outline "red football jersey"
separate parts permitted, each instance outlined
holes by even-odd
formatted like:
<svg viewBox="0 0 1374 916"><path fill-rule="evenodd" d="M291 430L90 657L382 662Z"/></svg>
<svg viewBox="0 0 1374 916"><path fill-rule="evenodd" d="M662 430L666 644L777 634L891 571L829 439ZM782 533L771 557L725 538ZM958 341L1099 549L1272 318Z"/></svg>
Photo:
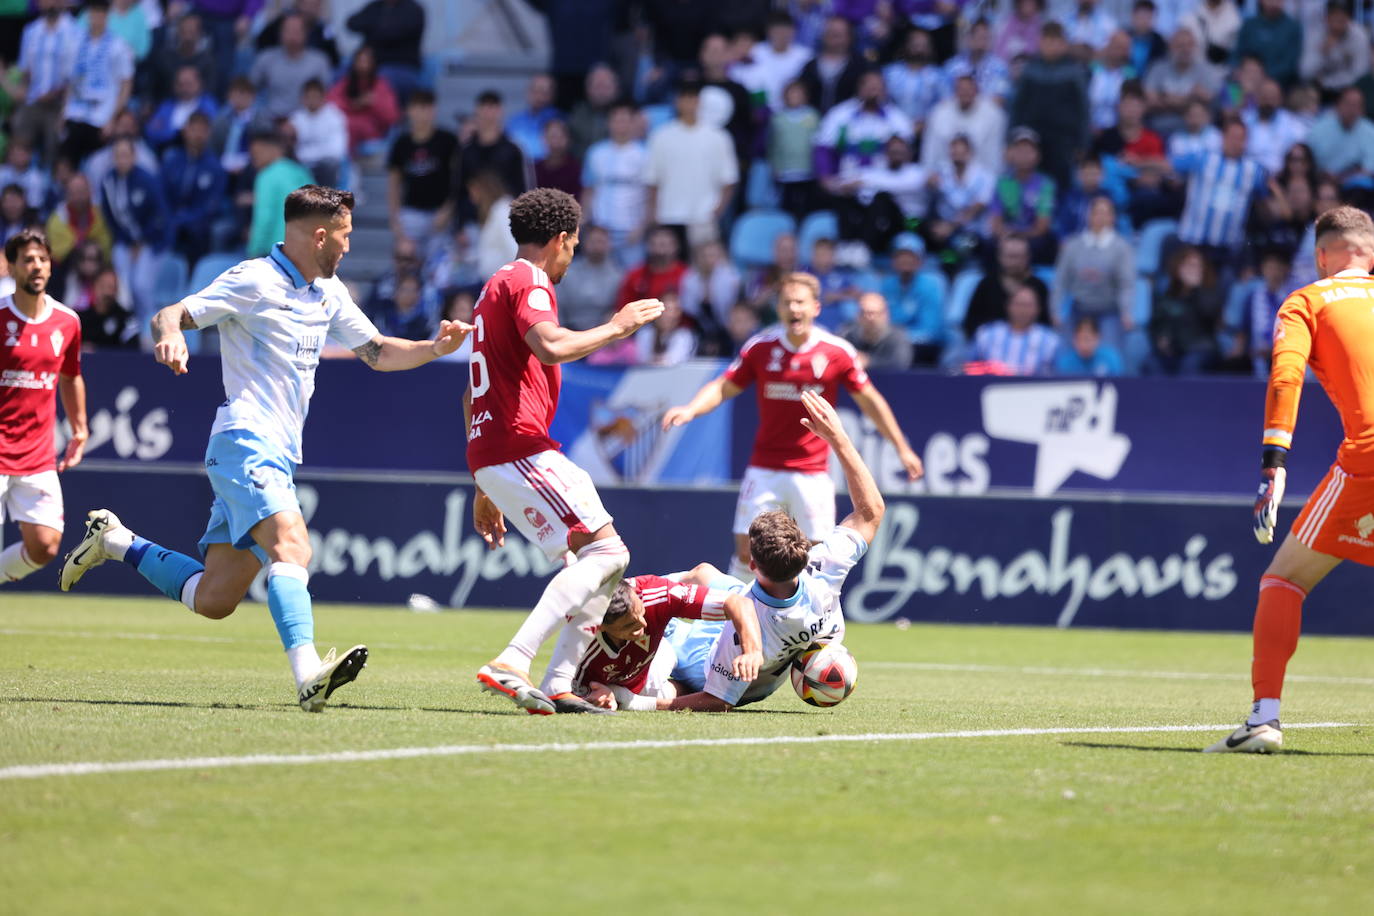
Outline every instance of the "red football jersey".
<svg viewBox="0 0 1374 916"><path fill-rule="evenodd" d="M574 681L574 691L583 692L594 682L625 687L636 694L644 689L650 665L657 651L668 623L675 617L692 619L725 620L724 602L728 592L710 589L694 584L677 583L654 575L640 575L629 580L645 605L646 619L645 633L640 639L613 649L599 630L579 665Z"/></svg>
<svg viewBox="0 0 1374 916"><path fill-rule="evenodd" d="M469 367L472 396L472 420L467 448L468 471L513 461L547 450L557 450L560 445L547 434L557 408L561 382L561 366L542 364L523 338L531 327L543 321L559 323L553 285L546 273L522 258L503 267L486 284L475 307L471 357Z"/></svg>
<svg viewBox="0 0 1374 916"><path fill-rule="evenodd" d="M869 385L868 375L856 360L856 350L845 340L815 327L805 345L794 350L781 327L773 327L760 332L748 341L737 358L726 371L725 378L742 389L756 383L760 420L749 465L763 468L813 473L827 471L829 448L825 441L805 429L799 421L807 415L800 396L805 389L817 392L833 405L836 401L840 383L853 393Z"/></svg>
<svg viewBox="0 0 1374 916"><path fill-rule="evenodd" d="M54 469L56 465L55 451L56 399L58 376L80 376L80 322L76 313L50 297L46 297L46 313L31 321L15 305L11 296L0 299L0 474L22 476Z"/></svg>

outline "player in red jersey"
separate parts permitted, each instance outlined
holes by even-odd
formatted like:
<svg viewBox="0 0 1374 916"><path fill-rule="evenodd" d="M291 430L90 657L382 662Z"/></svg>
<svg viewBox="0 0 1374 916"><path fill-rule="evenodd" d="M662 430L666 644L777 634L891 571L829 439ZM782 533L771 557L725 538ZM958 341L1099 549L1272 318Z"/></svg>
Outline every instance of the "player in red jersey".
<svg viewBox="0 0 1374 916"><path fill-rule="evenodd" d="M492 549L504 543L506 517L551 559L564 559L568 565L554 577L506 649L479 670L477 678L485 690L506 696L531 713L606 712L571 693L572 676L630 558L589 476L561 453L548 433L558 403L562 363L579 359L655 320L664 310L659 300L639 300L625 305L605 324L579 333L560 326L554 289L567 270L579 240L580 208L570 194L542 187L519 196L510 207L510 227L518 247L518 259L498 270L486 284L475 307L469 386L463 400L468 432L467 462L477 486L473 509L475 527ZM563 628L540 688L530 682L527 669L540 646L559 628Z"/></svg>
<svg viewBox="0 0 1374 916"><path fill-rule="evenodd" d="M799 422L807 416L800 399L804 391L817 392L834 406L841 384L883 436L893 444L911 481L922 477L922 463L902 433L889 406L857 361L855 349L845 340L814 326L820 310L819 281L809 273L792 273L781 284L778 308L780 323L750 338L723 375L703 386L686 406L671 408L664 416L663 429L681 425L712 410L756 383L760 421L750 461L741 484L734 523L735 553L730 565L730 576L746 581L754 577L749 568L749 527L754 518L766 511L782 509L794 517L808 538L819 543L835 528L835 489L827 471L831 448Z"/></svg>
<svg viewBox="0 0 1374 916"><path fill-rule="evenodd" d="M13 294L0 299L0 525L7 516L17 521L22 540L0 551L0 582L19 580L51 562L58 553L63 527L63 499L57 474L80 463L88 435L85 407L85 389L80 370L80 322L75 312L45 294L51 274L51 249L43 232L26 228L5 242L4 253L17 286ZM53 448L56 420L53 390L57 389L72 431L62 458L57 461Z"/></svg>
<svg viewBox="0 0 1374 916"><path fill-rule="evenodd" d="M733 660L732 675L747 684L757 678L763 657L760 627L751 600L743 595L688 582L679 582L649 574L621 580L611 599L600 626L577 669L573 691L606 708L656 710L658 698L673 699L676 690L668 678L675 656L671 653L662 654L667 666L653 666L666 627L675 618L731 622L739 636L741 653Z"/></svg>

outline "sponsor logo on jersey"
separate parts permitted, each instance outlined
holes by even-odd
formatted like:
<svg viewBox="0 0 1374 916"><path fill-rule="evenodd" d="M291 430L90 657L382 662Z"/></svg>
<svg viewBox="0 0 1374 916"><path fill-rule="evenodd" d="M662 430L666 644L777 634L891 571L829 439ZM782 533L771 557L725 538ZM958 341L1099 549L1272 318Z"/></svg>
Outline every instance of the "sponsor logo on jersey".
<svg viewBox="0 0 1374 916"><path fill-rule="evenodd" d="M737 682L741 679L734 675L730 669L718 662L713 662L711 666L712 671L732 682Z"/></svg>
<svg viewBox="0 0 1374 916"><path fill-rule="evenodd" d="M554 530L545 517L536 507L525 507L524 514L527 520L536 530L536 539L542 541L553 535ZM571 622L571 616L567 620Z"/></svg>
<svg viewBox="0 0 1374 916"><path fill-rule="evenodd" d="M982 391L983 428L990 437L1038 446L1033 487L1036 496L1052 495L1073 473L1080 471L1103 480L1112 480L1120 470L1131 448L1130 438L1114 430L1118 395L1115 385L1085 381L1041 384L1029 383L990 385Z"/></svg>
<svg viewBox="0 0 1374 916"><path fill-rule="evenodd" d="M800 401L803 392L809 391L823 396L824 386L818 384L800 385L788 382L765 382L763 390L765 400Z"/></svg>
<svg viewBox="0 0 1374 916"><path fill-rule="evenodd" d="M1374 530L1374 513L1363 515L1355 524L1362 538L1368 538Z"/></svg>
<svg viewBox="0 0 1374 916"><path fill-rule="evenodd" d="M31 370L6 369L0 372L0 388L8 388L32 390L54 390L57 379L57 373L46 371L35 372Z"/></svg>

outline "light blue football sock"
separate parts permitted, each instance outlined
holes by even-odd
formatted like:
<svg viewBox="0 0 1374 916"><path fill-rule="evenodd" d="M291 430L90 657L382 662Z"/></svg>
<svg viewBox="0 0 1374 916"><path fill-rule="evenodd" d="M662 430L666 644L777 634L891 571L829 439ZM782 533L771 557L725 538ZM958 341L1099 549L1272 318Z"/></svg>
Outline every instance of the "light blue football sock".
<svg viewBox="0 0 1374 916"><path fill-rule="evenodd" d="M161 592L173 600L180 601L185 584L193 575L204 571L204 565L196 559L168 549L135 535L131 545L125 556L125 561L136 568L139 573Z"/></svg>
<svg viewBox="0 0 1374 916"><path fill-rule="evenodd" d="M269 568L267 584L268 588L268 607L285 649L289 650L302 645L313 643L313 614L311 600L308 590L308 573L305 568L296 564L274 561Z"/></svg>

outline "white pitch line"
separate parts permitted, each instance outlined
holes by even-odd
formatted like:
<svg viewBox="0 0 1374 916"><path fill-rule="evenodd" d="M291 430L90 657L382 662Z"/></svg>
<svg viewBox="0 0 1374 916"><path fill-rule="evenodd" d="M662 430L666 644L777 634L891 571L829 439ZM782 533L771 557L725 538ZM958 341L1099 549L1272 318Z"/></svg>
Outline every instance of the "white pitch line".
<svg viewBox="0 0 1374 916"><path fill-rule="evenodd" d="M1133 678L1179 680L1199 680L1250 681L1249 672L1220 673L1090 668L1066 668L1035 666L1005 666L951 663L891 661L869 661L861 664L866 668L876 668L978 673L1000 673L1051 676L1072 676L1114 678ZM1289 682L1295 682L1374 686L1374 678L1330 675L1300 675L1288 674L1285 679Z"/></svg>
<svg viewBox="0 0 1374 916"><path fill-rule="evenodd" d="M928 740L1036 736L1224 731L1233 729L1233 724L1207 725L1036 728L904 733L875 733L844 735L771 736L707 739L651 740L615 742L467 745L449 745L348 751L293 755L278 754L141 760L114 762L85 762L24 765L0 768L0 780L137 772L279 765L363 762L484 754L650 750L677 748L852 743L911 742ZM1289 724L1285 728L1350 728L1354 723L1325 722Z"/></svg>

